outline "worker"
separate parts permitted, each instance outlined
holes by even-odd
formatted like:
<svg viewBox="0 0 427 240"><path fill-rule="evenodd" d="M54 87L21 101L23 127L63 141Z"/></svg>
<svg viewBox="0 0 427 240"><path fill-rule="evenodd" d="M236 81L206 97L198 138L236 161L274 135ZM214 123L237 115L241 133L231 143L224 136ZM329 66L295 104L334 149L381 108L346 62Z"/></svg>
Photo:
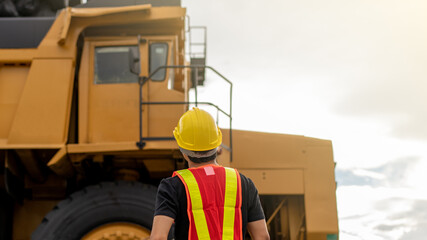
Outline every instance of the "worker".
<svg viewBox="0 0 427 240"><path fill-rule="evenodd" d="M267 230L264 214L260 202L257 189L251 180L240 173L235 169L220 166L216 160L218 148L222 142L222 135L213 118L209 113L198 108L193 108L182 115L173 133L177 143L184 158L188 163L189 168L174 172L173 176L162 180L159 186L156 201L154 217L150 240L167 239L171 226L175 222L175 231L174 236L175 240L211 239L216 240L225 239L243 240L247 229L253 240L260 240L269 239L269 234Z"/></svg>

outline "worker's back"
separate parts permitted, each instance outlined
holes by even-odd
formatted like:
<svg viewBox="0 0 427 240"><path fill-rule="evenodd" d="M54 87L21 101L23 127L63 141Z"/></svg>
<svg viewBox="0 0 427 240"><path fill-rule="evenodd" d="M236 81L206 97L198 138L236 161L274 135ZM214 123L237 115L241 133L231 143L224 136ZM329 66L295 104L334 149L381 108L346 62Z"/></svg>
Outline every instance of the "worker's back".
<svg viewBox="0 0 427 240"><path fill-rule="evenodd" d="M241 224L241 191L240 176L236 170L215 165L208 165L200 167L181 170L175 173L181 180L185 186L187 199L187 211L190 222L190 236L196 234L201 238L209 236L212 239L221 239L223 235L231 236L235 235L234 239L242 239Z"/></svg>
<svg viewBox="0 0 427 240"><path fill-rule="evenodd" d="M224 221L225 223L232 228L234 239L241 239L240 233L244 235L248 222L264 219L264 215L256 187L250 179L241 174L235 175L240 190L236 188L237 198L227 200L233 204L234 217L237 221L230 223L224 216L224 204L227 205L224 200L227 198L226 189L230 184L234 184L234 180L228 181L226 186L225 169L235 170L230 168L224 168L220 166L207 165L197 168L191 168L186 171L191 171L200 187L201 198L204 205L203 207L208 228L209 235L211 239L222 239ZM191 230L191 223L194 219L191 199L187 194L190 190L179 175L175 173L175 176L164 180L160 183L156 203L156 215L165 215L175 219L175 235L176 239L188 239L189 235L196 236L195 225ZM169 211L176 207L176 211ZM236 229L240 231L233 231Z"/></svg>

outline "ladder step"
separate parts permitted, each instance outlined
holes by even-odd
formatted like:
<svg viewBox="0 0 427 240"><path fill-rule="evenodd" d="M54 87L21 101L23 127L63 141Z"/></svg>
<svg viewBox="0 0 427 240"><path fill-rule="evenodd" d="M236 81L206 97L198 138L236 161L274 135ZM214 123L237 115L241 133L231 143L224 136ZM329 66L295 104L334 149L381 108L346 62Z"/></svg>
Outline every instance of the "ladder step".
<svg viewBox="0 0 427 240"><path fill-rule="evenodd" d="M205 65L206 59L207 58L191 58L190 61L191 65Z"/></svg>

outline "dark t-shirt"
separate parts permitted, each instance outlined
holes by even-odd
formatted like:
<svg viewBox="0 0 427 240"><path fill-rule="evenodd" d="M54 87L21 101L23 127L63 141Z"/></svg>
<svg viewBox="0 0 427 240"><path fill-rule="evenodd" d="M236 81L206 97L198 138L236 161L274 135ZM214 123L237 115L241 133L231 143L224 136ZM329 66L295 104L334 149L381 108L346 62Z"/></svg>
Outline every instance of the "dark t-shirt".
<svg viewBox="0 0 427 240"><path fill-rule="evenodd" d="M187 200L185 188L183 184L179 178L176 176L174 177L170 177L162 180L158 188L154 215L164 215L175 219L175 240L187 240L188 236L189 222L187 214ZM264 219L264 213L259 198L257 189L251 180L240 173L242 188L242 204L241 208L242 216L242 231L244 235L246 231L246 226L248 222Z"/></svg>

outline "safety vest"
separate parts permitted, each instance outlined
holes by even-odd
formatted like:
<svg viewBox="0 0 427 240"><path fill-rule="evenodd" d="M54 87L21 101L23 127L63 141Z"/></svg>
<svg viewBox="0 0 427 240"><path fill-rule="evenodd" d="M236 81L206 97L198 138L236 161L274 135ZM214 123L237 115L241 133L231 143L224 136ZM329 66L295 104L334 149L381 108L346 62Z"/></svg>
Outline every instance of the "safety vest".
<svg viewBox="0 0 427 240"><path fill-rule="evenodd" d="M241 184L240 176L236 169L213 165L207 165L200 167L181 170L174 172L173 176L178 176L184 184L187 198L187 213L189 221L189 233L188 231L189 240L207 240L211 239L218 240L242 240L242 222L241 205L242 201Z"/></svg>

